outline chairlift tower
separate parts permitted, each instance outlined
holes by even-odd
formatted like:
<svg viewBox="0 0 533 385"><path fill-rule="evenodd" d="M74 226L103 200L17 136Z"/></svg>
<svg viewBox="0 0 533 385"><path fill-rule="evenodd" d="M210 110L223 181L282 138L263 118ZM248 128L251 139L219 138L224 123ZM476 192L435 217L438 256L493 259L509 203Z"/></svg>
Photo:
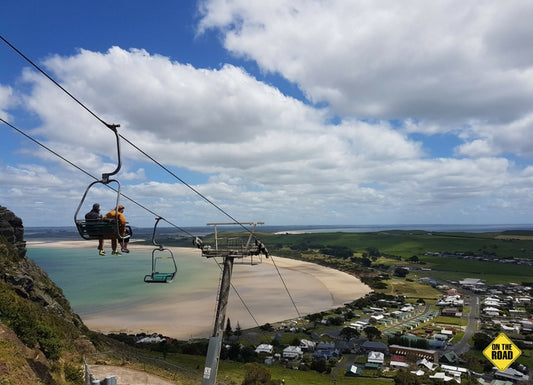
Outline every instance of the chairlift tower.
<svg viewBox="0 0 533 385"><path fill-rule="evenodd" d="M259 256L259 263L262 254L268 257L268 252L263 243L254 237L255 228L259 224L264 224L264 222L246 222L244 223L208 223L208 225L214 226L214 246L204 245L199 239L195 239L194 243L202 250L202 256L209 258L214 258L219 257L223 258L223 271L219 289L216 313L214 324L213 333L209 340L208 348L202 382L202 385L215 385L223 337L225 318L231 284L231 277L235 259L242 261L246 258L249 258L251 264L258 264L253 262L253 256ZM220 238L216 227L227 225L248 225L252 227L248 232L248 238L244 239L241 237L230 237Z"/></svg>

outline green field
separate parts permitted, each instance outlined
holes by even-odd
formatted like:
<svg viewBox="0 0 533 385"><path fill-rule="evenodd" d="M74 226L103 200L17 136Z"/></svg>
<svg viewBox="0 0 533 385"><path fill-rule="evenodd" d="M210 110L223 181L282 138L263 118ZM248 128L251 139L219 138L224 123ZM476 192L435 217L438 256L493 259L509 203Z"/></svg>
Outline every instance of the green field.
<svg viewBox="0 0 533 385"><path fill-rule="evenodd" d="M328 265L346 271L351 271L356 274L360 273L351 260L321 254L320 250L327 246L350 248L354 258L361 257L371 249L379 250L380 256L373 259L372 266L382 270L392 266L409 266L412 270L409 277L428 277L443 280L460 280L466 277L481 278L490 284L514 282L529 282L533 280L533 267L524 263L502 263L503 259L520 259L524 261L533 261L533 237L529 234L507 232L501 233L430 233L418 230L408 231L399 230L375 233L340 233L300 234L258 234L274 255L300 258ZM473 255L485 260L467 259L461 255ZM412 263L407 260L415 255L418 259L419 263ZM431 253L442 253L449 256L432 256Z"/></svg>

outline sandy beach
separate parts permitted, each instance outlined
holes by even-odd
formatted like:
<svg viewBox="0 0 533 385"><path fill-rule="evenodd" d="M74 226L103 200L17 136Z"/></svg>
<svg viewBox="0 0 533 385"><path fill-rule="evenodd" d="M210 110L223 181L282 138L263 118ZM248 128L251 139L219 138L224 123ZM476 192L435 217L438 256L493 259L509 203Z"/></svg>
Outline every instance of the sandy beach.
<svg viewBox="0 0 533 385"><path fill-rule="evenodd" d="M235 264L232 277L232 287L226 317L230 319L233 329L238 324L244 329L270 323L297 318L308 314L335 308L365 295L371 289L355 277L333 269L310 263L273 256L267 259L263 257L261 264L252 266L248 264ZM203 281L198 287L188 288L186 293L179 293L180 283L179 273L175 281L169 285L168 293L149 303L142 303L136 306L92 313L82 315L83 321L90 329L103 332L150 333L154 332L180 339L206 337L212 334L218 288L221 273L214 261L209 260L210 279ZM94 249L94 245L84 241L62 241L60 242L28 242L28 247L79 248ZM174 253L198 253L194 257L201 258L199 250L171 248ZM153 249L153 247L132 243L130 247L132 251Z"/></svg>

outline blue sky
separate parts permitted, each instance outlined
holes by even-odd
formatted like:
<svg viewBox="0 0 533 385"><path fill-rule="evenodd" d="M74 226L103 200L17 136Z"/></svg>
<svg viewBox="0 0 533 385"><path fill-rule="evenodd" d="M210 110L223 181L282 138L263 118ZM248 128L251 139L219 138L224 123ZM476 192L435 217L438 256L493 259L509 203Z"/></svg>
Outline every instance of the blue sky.
<svg viewBox="0 0 533 385"><path fill-rule="evenodd" d="M256 2L243 0L167 1L92 1L88 3L65 1L25 1L5 0L0 3L3 19L0 34L48 73L103 120L120 125L119 132L240 222L263 221L269 224L530 224L533 212L533 106L532 2L504 2L458 1L424 2L307 0ZM113 169L116 156L113 133L35 70L4 42L0 42L0 117L97 177ZM31 142L4 123L0 123L0 202L22 218L26 226L70 225L82 194L93 179ZM122 169L117 175L123 193L180 227L230 219L122 140ZM137 226L152 226L154 215L124 199L128 221ZM87 204L98 200L106 210L114 205L111 192L97 189L89 194Z"/></svg>

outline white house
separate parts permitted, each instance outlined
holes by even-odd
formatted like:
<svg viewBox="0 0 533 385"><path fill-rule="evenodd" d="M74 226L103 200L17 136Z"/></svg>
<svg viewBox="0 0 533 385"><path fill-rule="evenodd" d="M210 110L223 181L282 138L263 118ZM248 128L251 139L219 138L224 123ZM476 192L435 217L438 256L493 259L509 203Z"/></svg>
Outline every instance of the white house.
<svg viewBox="0 0 533 385"><path fill-rule="evenodd" d="M382 365L384 362L384 354L385 353L372 351L368 353L368 357L367 362L369 363L373 363Z"/></svg>
<svg viewBox="0 0 533 385"><path fill-rule="evenodd" d="M287 346L283 351L282 358L290 360L297 359L303 356L303 352L299 346Z"/></svg>
<svg viewBox="0 0 533 385"><path fill-rule="evenodd" d="M312 341L304 339L300 340L300 347L302 351L307 351L311 352L315 350L316 346L316 343L313 341Z"/></svg>
<svg viewBox="0 0 533 385"><path fill-rule="evenodd" d="M267 344L261 344L256 347L255 352L259 354L262 353L272 354L273 352L273 345Z"/></svg>
<svg viewBox="0 0 533 385"><path fill-rule="evenodd" d="M494 307L487 307L483 309L483 313L487 314L486 315L494 317L499 316L499 309Z"/></svg>

